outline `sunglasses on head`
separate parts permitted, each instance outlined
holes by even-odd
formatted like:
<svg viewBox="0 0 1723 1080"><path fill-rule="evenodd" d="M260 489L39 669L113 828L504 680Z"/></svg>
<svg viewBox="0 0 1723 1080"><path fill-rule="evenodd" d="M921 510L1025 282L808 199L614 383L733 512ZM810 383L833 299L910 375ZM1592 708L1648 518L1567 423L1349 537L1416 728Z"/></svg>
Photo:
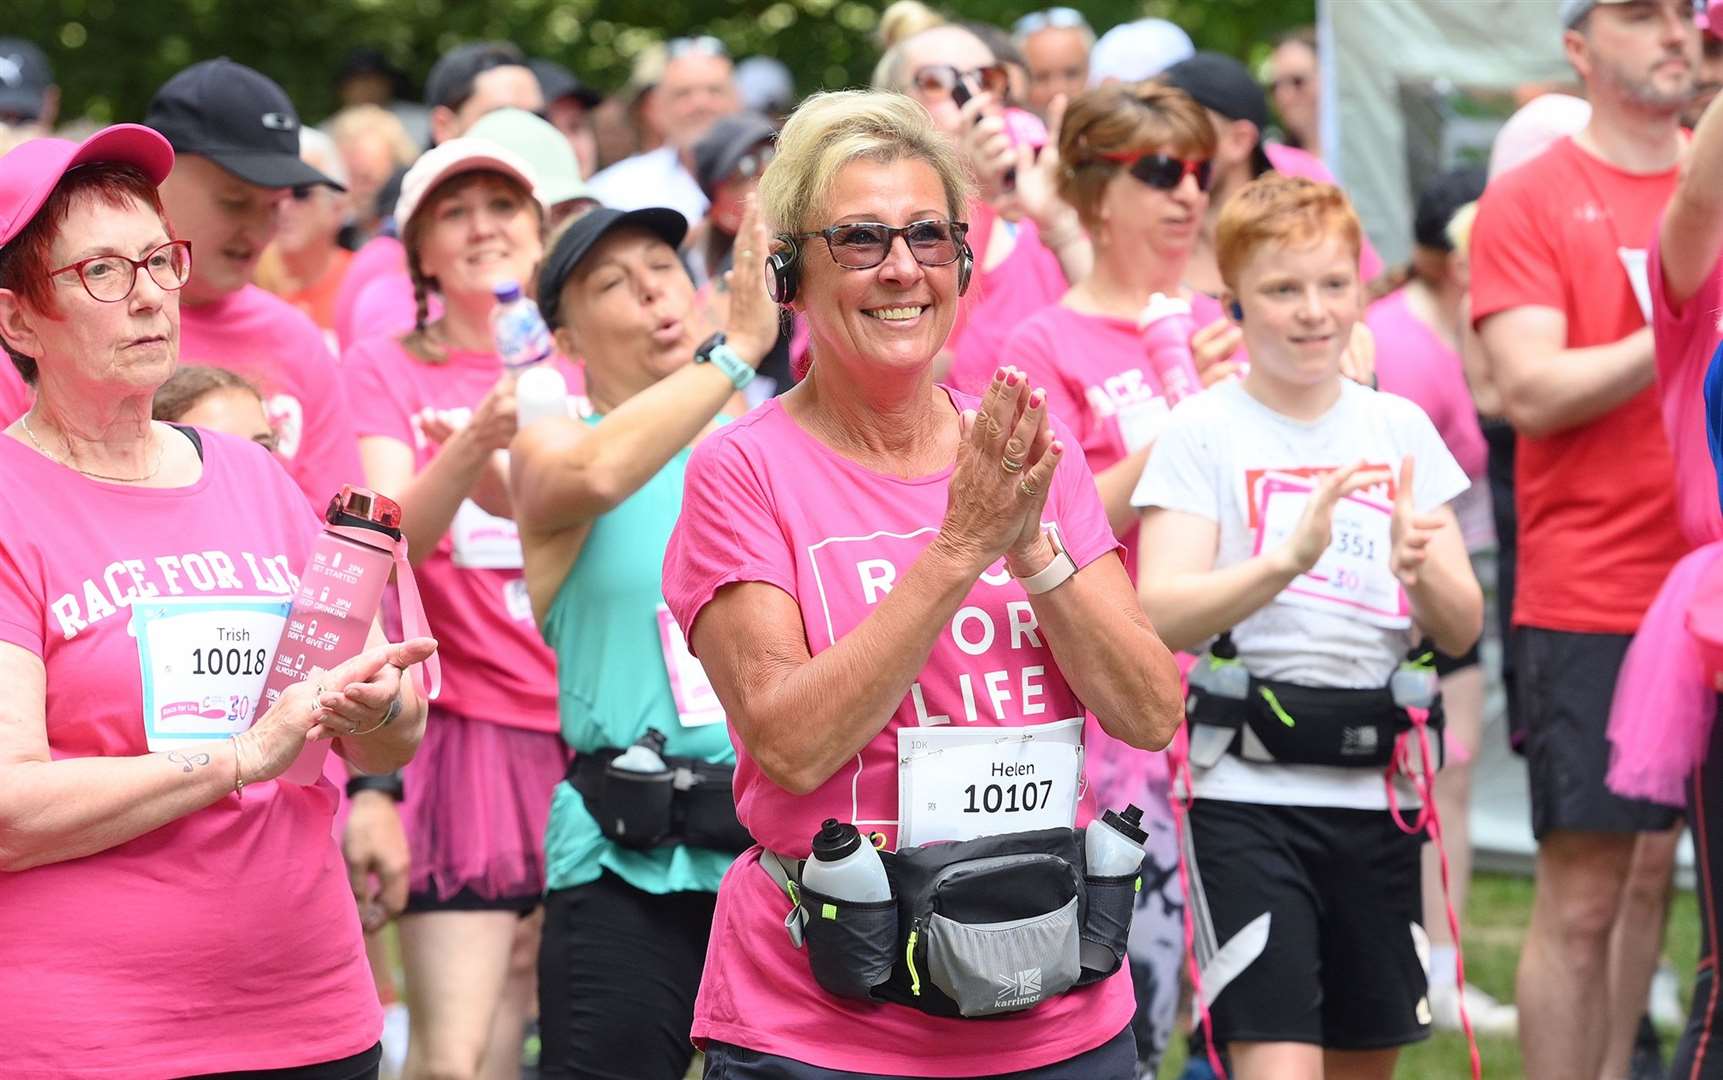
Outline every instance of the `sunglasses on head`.
<svg viewBox="0 0 1723 1080"><path fill-rule="evenodd" d="M913 257L924 267L944 266L956 261L963 249L967 227L965 222L929 219L896 227L874 222L843 223L813 232L792 234L791 239L824 238L833 261L842 267L860 270L873 268L884 262L896 237L902 235Z"/></svg>
<svg viewBox="0 0 1723 1080"><path fill-rule="evenodd" d="M1172 191L1178 188L1187 176L1194 176L1199 191L1208 191L1212 177L1212 162L1208 159L1185 159L1162 153L1139 154L1100 154L1104 159L1126 165L1128 173L1141 182L1157 190Z"/></svg>
<svg viewBox="0 0 1723 1080"><path fill-rule="evenodd" d="M745 154L737 160L736 164L726 178L728 180L750 180L759 176L776 155L775 147L769 144L765 144Z"/></svg>
<svg viewBox="0 0 1723 1080"><path fill-rule="evenodd" d="M912 83L917 90L926 93L944 92L949 95L960 82L967 82L970 86L1002 99L1009 88L1009 74L1004 66L998 63L963 71L951 65L930 65L917 69L912 76Z"/></svg>
<svg viewBox="0 0 1723 1080"><path fill-rule="evenodd" d="M1012 33L1014 38L1020 39L1049 28L1058 29L1087 28L1089 25L1085 17L1077 10L1070 7L1058 6L1025 15L1014 24Z"/></svg>

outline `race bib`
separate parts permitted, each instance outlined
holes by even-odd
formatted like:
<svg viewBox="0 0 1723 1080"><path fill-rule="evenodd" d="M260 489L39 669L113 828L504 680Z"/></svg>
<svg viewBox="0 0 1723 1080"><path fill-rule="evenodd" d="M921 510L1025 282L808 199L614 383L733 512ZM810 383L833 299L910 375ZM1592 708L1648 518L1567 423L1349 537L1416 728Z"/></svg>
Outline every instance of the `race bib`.
<svg viewBox="0 0 1723 1080"><path fill-rule="evenodd" d="M660 603L657 608L657 619L662 653L681 727L692 728L721 723L725 720L723 709L699 662L689 650L684 634L667 607Z"/></svg>
<svg viewBox="0 0 1723 1080"><path fill-rule="evenodd" d="M1053 827L1073 828L1080 790L1083 721L1081 717L1026 727L966 726L910 727L898 728L900 847Z"/></svg>
<svg viewBox="0 0 1723 1080"><path fill-rule="evenodd" d="M152 751L172 749L188 742L226 738L249 729L291 604L291 597L152 597L133 600L130 630L136 639L142 679L143 715L148 748Z"/></svg>
<svg viewBox="0 0 1723 1080"><path fill-rule="evenodd" d="M1618 258L1627 274L1638 305L1647 324L1652 321L1652 304L1648 273L1648 250L1618 247L1617 252Z"/></svg>
<svg viewBox="0 0 1723 1080"><path fill-rule="evenodd" d="M523 568L524 561L518 528L513 521L489 514L468 498L462 502L450 526L453 564L464 569L493 569L518 570Z"/></svg>
<svg viewBox="0 0 1723 1080"><path fill-rule="evenodd" d="M1393 573L1390 564L1392 506L1354 493L1336 501L1332 522L1332 542L1314 568L1300 575L1275 598L1278 603L1339 614L1389 629L1405 629L1411 625L1409 601ZM1284 542L1295 530L1315 485L1302 479L1285 476L1270 476L1260 483L1260 506L1253 555Z"/></svg>

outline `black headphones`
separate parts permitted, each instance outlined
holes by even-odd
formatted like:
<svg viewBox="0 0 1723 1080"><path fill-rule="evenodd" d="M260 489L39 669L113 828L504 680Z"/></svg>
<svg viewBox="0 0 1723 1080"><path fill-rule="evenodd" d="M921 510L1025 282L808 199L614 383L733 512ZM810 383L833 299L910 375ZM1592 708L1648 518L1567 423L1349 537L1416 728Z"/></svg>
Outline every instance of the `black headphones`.
<svg viewBox="0 0 1723 1080"><path fill-rule="evenodd" d="M1240 302L1235 300L1228 306L1228 311L1234 320L1241 323L1244 321L1244 311Z"/></svg>
<svg viewBox="0 0 1723 1080"><path fill-rule="evenodd" d="M765 261L769 295L776 304L787 305L795 299L799 284L799 264L801 249L796 239L786 234L781 234L774 239L779 246ZM965 238L957 261L958 267L957 292L960 297L966 293L973 274L975 254Z"/></svg>

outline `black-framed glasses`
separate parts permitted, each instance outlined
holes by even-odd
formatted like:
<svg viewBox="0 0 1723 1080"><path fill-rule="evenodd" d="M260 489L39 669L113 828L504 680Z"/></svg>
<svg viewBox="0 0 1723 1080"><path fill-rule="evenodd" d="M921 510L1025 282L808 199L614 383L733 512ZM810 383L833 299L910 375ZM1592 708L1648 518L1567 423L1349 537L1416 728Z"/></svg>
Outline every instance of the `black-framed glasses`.
<svg viewBox="0 0 1723 1080"><path fill-rule="evenodd" d="M1104 159L1126 165L1129 173L1136 179L1154 189L1168 192L1176 190L1188 175L1194 177L1199 190L1208 192L1212 178L1212 161L1208 159L1185 159L1161 153L1136 154L1119 153L1099 155Z"/></svg>
<svg viewBox="0 0 1723 1080"><path fill-rule="evenodd" d="M1046 29L1067 29L1078 28L1089 29L1089 24L1081 12L1071 7L1059 6L1024 15L1014 24L1012 32L1013 38L1020 40Z"/></svg>
<svg viewBox="0 0 1723 1080"><path fill-rule="evenodd" d="M923 66L912 74L912 83L917 90L923 93L941 92L950 94L960 81L967 81L981 90L1002 99L1009 88L1009 74L1004 65L997 63L967 70L961 70L952 65L939 64Z"/></svg>
<svg viewBox="0 0 1723 1080"><path fill-rule="evenodd" d="M955 262L963 250L968 224L960 221L930 219L910 223L902 227L893 227L877 222L842 223L819 231L791 234L791 239L807 239L817 236L824 237L831 257L839 266L857 270L870 269L884 262L895 239L902 235L912 256L922 267L939 267Z"/></svg>
<svg viewBox="0 0 1723 1080"><path fill-rule="evenodd" d="M162 244L150 252L140 261L116 254L93 256L49 272L51 278L74 270L88 295L100 302L113 303L125 300L135 287L138 270L146 270L159 288L170 292L179 290L188 282L191 270L191 245L189 240L175 240Z"/></svg>
<svg viewBox="0 0 1723 1080"><path fill-rule="evenodd" d="M690 55L725 57L730 55L727 47L722 40L712 35L698 35L673 38L666 43L666 58L671 60Z"/></svg>

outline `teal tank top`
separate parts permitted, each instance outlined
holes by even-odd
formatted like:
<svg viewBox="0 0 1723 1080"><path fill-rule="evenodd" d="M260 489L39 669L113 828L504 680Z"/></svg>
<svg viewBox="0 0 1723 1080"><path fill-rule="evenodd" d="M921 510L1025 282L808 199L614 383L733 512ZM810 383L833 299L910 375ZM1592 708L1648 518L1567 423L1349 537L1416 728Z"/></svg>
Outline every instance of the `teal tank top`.
<svg viewBox="0 0 1723 1080"><path fill-rule="evenodd" d="M638 491L595 522L578 557L553 600L544 627L544 637L557 656L560 725L563 739L577 754L606 747L627 747L652 727L667 735L666 753L733 765L735 757L725 722L685 728L678 717L660 637L658 611L662 604L661 570L668 541L679 514L689 450L684 448ZM564 780L555 789L547 832L547 888L562 889L589 883L607 868L636 888L656 895L676 891L715 891L734 856L702 848L674 846L644 851L625 848L606 839L578 793ZM594 426L601 417L586 418Z"/></svg>

